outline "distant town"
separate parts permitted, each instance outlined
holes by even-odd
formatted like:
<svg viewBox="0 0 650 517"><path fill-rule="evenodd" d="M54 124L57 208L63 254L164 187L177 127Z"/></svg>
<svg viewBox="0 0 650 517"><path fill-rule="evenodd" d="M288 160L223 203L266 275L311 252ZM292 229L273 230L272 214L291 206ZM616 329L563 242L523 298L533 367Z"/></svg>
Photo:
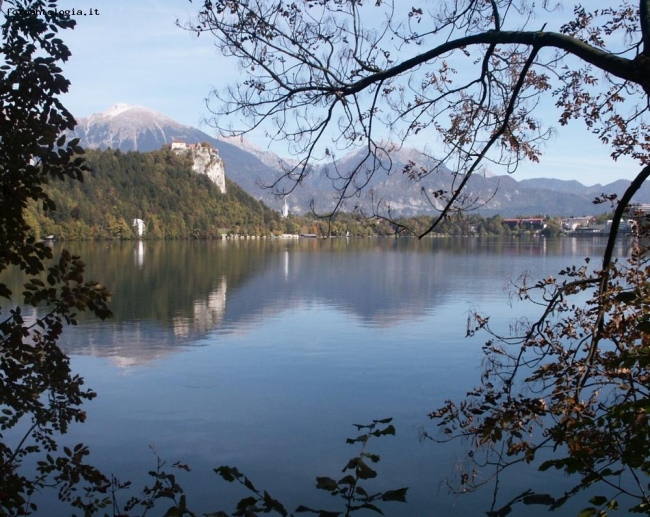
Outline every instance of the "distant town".
<svg viewBox="0 0 650 517"><path fill-rule="evenodd" d="M604 222L598 222L597 216L582 216L580 217L572 217L560 219L562 233L571 236L602 234L605 235L609 234L613 220L609 219ZM543 217L523 217L519 218L504 218L501 222L512 230L524 229L533 231L533 233L540 232L546 228L548 224L548 219ZM630 233L635 223L633 218L622 220L619 230L620 233Z"/></svg>
<svg viewBox="0 0 650 517"><path fill-rule="evenodd" d="M581 216L577 217L560 218L560 225L563 234L575 236L586 235L609 235L613 220L609 218L603 222L598 216ZM639 224L648 224L647 220L650 214L650 204L633 204L626 211L625 217L622 221L618 229L619 233L631 233L634 228ZM504 218L501 223L513 230L526 228L525 229L541 232L547 227L548 219L544 217L518 217L514 218Z"/></svg>

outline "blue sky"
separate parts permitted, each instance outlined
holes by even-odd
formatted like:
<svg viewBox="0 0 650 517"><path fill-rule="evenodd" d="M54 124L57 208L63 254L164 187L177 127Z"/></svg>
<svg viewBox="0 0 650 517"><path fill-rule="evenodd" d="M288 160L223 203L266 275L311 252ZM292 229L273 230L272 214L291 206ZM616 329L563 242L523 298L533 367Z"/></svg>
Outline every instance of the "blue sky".
<svg viewBox="0 0 650 517"><path fill-rule="evenodd" d="M63 101L76 117L81 117L103 111L117 103L140 105L159 111L180 122L197 127L211 134L216 133L203 121L211 115L204 102L213 88L221 88L240 77L237 62L222 57L209 38L197 36L175 27L175 20L188 21L198 8L201 0L168 0L128 2L123 0L84 0L81 4L72 0L62 0L60 8L97 9L98 15L77 17L78 24L74 31L66 31L62 36L72 51L72 58L63 70L73 85ZM549 177L578 180L585 184L608 183L623 178L630 179L641 169L631 161L613 162L609 157L609 152L578 121L567 127L559 127L552 118L549 123L556 126L557 132L548 143L540 164L525 164L513 175L517 180L536 177ZM251 135L250 140L265 148L268 144L262 135ZM272 147L279 155L287 155L281 147ZM493 173L504 173L495 169Z"/></svg>

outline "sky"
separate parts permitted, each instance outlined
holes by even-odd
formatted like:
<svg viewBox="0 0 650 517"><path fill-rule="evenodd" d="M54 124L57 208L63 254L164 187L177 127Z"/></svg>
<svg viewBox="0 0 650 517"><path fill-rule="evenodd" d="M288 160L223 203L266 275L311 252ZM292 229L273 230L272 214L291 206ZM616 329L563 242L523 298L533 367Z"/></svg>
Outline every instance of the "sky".
<svg viewBox="0 0 650 517"><path fill-rule="evenodd" d="M146 0L61 0L61 8L81 9L86 15L76 17L78 23L74 31L64 31L62 37L72 51L72 57L64 67L64 73L71 82L70 92L63 97L64 104L77 118L104 111L116 103L141 105L162 113L181 123L197 127L212 135L217 133L205 122L212 116L205 102L214 88L223 88L241 77L237 62L221 56L209 37L200 37L176 27L176 20L189 21L197 11L201 0L160 0L156 1ZM518 180L542 177L576 180L588 185L609 183L621 178L632 179L641 168L629 160L613 162L607 149L578 122L562 128L552 119L547 122L556 127L557 132L545 146L545 152L539 164L526 163L517 170L513 177ZM267 148L269 143L262 134L252 134L249 138L260 147ZM289 155L275 144L270 150L282 156ZM497 169L490 172L500 174L505 173ZM91 9L98 14L88 15Z"/></svg>

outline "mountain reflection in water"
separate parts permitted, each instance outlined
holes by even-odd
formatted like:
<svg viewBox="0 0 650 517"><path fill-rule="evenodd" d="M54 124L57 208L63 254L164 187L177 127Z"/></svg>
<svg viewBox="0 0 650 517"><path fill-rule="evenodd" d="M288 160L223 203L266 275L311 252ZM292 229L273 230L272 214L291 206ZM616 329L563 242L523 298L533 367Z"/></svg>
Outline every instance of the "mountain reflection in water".
<svg viewBox="0 0 650 517"><path fill-rule="evenodd" d="M465 304L465 310L485 297L503 298L503 285L525 271L541 275L545 255L593 256L604 241L579 239L433 239L419 242L414 239L372 239L364 240L335 239L322 241L232 241L182 242L147 241L92 244L66 243L74 253L79 253L87 264L88 278L101 280L113 293L112 308L116 317L106 322L87 322L86 331L65 338L68 353L112 356L125 365L137 364L161 357L213 330L232 332L241 326L285 311L316 303L337 308L349 314L362 325L386 327L417 319L465 293L467 284L475 286L475 293L457 301ZM496 280L502 282L497 292L486 292L485 288ZM126 259L129 253L136 259L132 263Z"/></svg>

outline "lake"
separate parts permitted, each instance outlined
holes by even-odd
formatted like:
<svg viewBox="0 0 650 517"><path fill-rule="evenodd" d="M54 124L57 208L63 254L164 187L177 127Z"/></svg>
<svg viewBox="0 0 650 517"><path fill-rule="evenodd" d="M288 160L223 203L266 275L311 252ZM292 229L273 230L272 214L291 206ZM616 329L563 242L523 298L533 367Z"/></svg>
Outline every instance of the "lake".
<svg viewBox="0 0 650 517"><path fill-rule="evenodd" d="M86 405L88 422L74 427L65 442L90 444L94 465L140 487L157 461L149 446L169 464L180 461L193 469L177 474L188 495L189 507L198 512L234 509L236 501L249 493L215 475L212 469L221 465L237 466L260 488L266 490L291 510L301 504L331 510L344 509L328 493L314 489L316 476L342 477L342 466L359 451L356 445L345 445L345 439L359 434L352 425L392 416L397 435L369 441L368 450L380 454L379 475L368 487L376 491L409 486L408 505L387 502L381 507L386 515L476 515L490 508L491 488L460 496L450 495L446 482L466 459L462 444L442 445L420 439L422 429L437 434L426 415L449 398L458 400L479 381L484 337L464 338L469 310L477 309L491 316L492 327L505 331L516 317L536 315L538 309L522 303L509 304L510 285L522 272L539 279L603 253L604 238L471 238L463 239L407 239L261 240L257 241L66 243L72 252L81 254L88 266L88 277L101 281L112 290L114 318L105 323L88 318L64 333L63 346L72 358L72 366L100 396ZM503 479L501 500L548 481L548 477L527 469ZM48 515L70 515L48 501ZM568 486L568 480L554 474L554 488ZM519 507L528 514L544 513L540 507ZM617 246L617 255L627 254L625 241ZM163 515L164 504L154 515Z"/></svg>

